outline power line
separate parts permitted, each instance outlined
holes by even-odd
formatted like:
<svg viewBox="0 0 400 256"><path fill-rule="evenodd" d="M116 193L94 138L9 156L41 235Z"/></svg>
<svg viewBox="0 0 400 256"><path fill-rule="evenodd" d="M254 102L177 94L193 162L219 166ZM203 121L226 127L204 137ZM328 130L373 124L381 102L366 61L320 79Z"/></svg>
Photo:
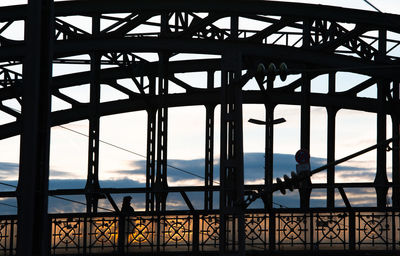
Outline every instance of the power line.
<svg viewBox="0 0 400 256"><path fill-rule="evenodd" d="M147 157L144 155L125 148L109 142L99 139L99 142L118 149L135 155L146 159ZM176 170L201 179L205 180L205 177L184 169L168 164L167 165L167 166ZM58 126L62 128L69 131L85 137L89 137L88 135L62 125ZM55 196L53 195L52 197L75 203L81 204L86 206L86 204L81 202L70 199L64 198L65 197ZM289 208L286 206L275 202L271 202L274 204L282 208ZM16 188L16 186L0 182L0 185L3 185ZM97 208L105 210L109 211L113 211L112 210L104 208L99 207ZM220 185L221 184L217 181L213 181L213 183ZM14 109L15 111L20 112L22 112L21 111Z"/></svg>
<svg viewBox="0 0 400 256"><path fill-rule="evenodd" d="M118 149L135 155L144 158L148 158L144 155L125 148L119 146L109 142L103 140L99 140L99 142L101 142L107 145ZM206 178L202 176L197 174L169 164L167 164L167 166L174 169L193 176L197 177L201 179L205 179ZM59 127L83 136L87 137L89 136L85 134L72 129L64 126L63 125L59 125ZM219 182L215 181L213 181L214 183L219 184Z"/></svg>
<svg viewBox="0 0 400 256"><path fill-rule="evenodd" d="M87 204L82 202L71 199L58 196L54 195L51 196L51 197L59 199L66 201L68 201L74 203L80 204L82 205L87 206ZM97 207L98 209L105 210L110 212L114 212L114 210L109 209L98 206Z"/></svg>
<svg viewBox="0 0 400 256"><path fill-rule="evenodd" d="M381 13L382 13L380 10L367 0L362 0L369 5L377 11Z"/></svg>
<svg viewBox="0 0 400 256"><path fill-rule="evenodd" d="M13 205L1 202L0 201L0 205L2 205L14 208L18 208L18 207Z"/></svg>
<svg viewBox="0 0 400 256"><path fill-rule="evenodd" d="M145 155L138 153L128 149L122 147L112 143L99 139L99 143L100 142L123 151L130 153L143 158L147 158ZM205 180L205 177L184 169L168 164L167 165L167 166L176 170L201 179ZM59 125L59 127L80 135L83 136L87 137L89 136L85 134L67 127L62 125ZM272 203L280 207L281 208L288 208L287 206L277 203L273 202ZM217 181L213 181L213 182L219 185L221 184Z"/></svg>
<svg viewBox="0 0 400 256"><path fill-rule="evenodd" d="M16 188L17 186L9 184L2 182L0 182L0 185L2 185L10 187Z"/></svg>
<svg viewBox="0 0 400 256"><path fill-rule="evenodd" d="M60 199L66 201L67 201L83 205L88 205L79 201L74 200L59 196L53 195L51 195L49 196L55 198ZM17 186L11 184L3 183L5 182L0 182L0 185L2 185L10 187L17 188ZM15 208L19 208L16 206L4 203L0 203L0 204L11 207ZM105 208L101 207L97 207L100 209L112 212L114 212L115 211Z"/></svg>

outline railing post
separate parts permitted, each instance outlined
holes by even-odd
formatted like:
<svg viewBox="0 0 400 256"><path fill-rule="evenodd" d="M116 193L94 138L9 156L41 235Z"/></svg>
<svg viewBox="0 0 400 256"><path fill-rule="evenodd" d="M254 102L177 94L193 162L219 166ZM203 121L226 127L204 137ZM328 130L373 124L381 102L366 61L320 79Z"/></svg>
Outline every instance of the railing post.
<svg viewBox="0 0 400 256"><path fill-rule="evenodd" d="M121 213L118 218L118 255L125 255L125 250L124 252L125 246L125 229L126 229L125 225L127 216L126 215Z"/></svg>
<svg viewBox="0 0 400 256"><path fill-rule="evenodd" d="M392 243L392 249L394 253L396 250L396 234L397 230L396 225L396 213L392 211L392 241L391 239Z"/></svg>
<svg viewBox="0 0 400 256"><path fill-rule="evenodd" d="M199 215L198 213L194 213L193 216L193 245L192 243L193 249L192 247L194 256L199 254Z"/></svg>
<svg viewBox="0 0 400 256"><path fill-rule="evenodd" d="M355 247L356 241L356 221L356 215L354 211L350 211L349 214L349 248L350 250L354 250L357 248Z"/></svg>
<svg viewBox="0 0 400 256"><path fill-rule="evenodd" d="M318 246L318 240L316 245L315 243L314 245L314 223L313 221L314 215L311 211L310 216L310 220L309 218L310 224L310 246L312 251L317 252L319 244ZM307 216L305 213L305 218L307 221Z"/></svg>
<svg viewBox="0 0 400 256"><path fill-rule="evenodd" d="M276 219L275 212L271 211L269 215L269 249L271 253L276 250L275 243L276 238L275 240L276 223Z"/></svg>
<svg viewBox="0 0 400 256"><path fill-rule="evenodd" d="M86 216L84 217L83 218L84 221L83 224L84 222L83 226L84 224L83 231L83 255L86 255L87 253L87 244L88 246L87 240L88 234L87 229L88 231L87 226L88 220Z"/></svg>
<svg viewBox="0 0 400 256"><path fill-rule="evenodd" d="M13 218L10 222L11 226L10 231L10 246L9 251L10 249L10 255L14 255L14 251L13 253L14 247L14 233L15 223L14 225L15 220Z"/></svg>
<svg viewBox="0 0 400 256"><path fill-rule="evenodd" d="M158 255L160 253L161 239L161 223L160 225L161 220L161 216L159 210L157 213L157 220L156 231L157 229L156 234L156 251Z"/></svg>
<svg viewBox="0 0 400 256"><path fill-rule="evenodd" d="M48 254L50 255L52 254L51 252L52 236L52 218L49 216L48 215L47 228L48 240L45 242L47 242Z"/></svg>

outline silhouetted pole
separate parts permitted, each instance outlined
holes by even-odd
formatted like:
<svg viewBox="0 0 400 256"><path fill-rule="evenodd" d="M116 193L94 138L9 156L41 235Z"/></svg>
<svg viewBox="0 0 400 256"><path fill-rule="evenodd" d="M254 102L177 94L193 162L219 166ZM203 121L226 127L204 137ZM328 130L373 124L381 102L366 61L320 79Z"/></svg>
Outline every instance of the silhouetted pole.
<svg viewBox="0 0 400 256"><path fill-rule="evenodd" d="M399 82L393 82L393 93L394 105L392 111L392 128L393 138L395 138L393 142L392 155L392 172L393 179L392 204L393 208L398 209L400 208L400 160L399 162L400 154L399 148L400 146L399 140L400 130L400 111L398 107L400 100L400 94L399 92L400 86Z"/></svg>
<svg viewBox="0 0 400 256"><path fill-rule="evenodd" d="M376 199L377 203L377 207L382 209L386 207L388 188L389 186L387 177L386 162L386 147L383 145L377 148L377 156L376 160L377 165L376 176L374 182L377 197ZM377 132L377 139L376 137L378 143L382 141L386 140L386 112L385 108L386 100L386 95L388 91L389 87L389 83L387 80L379 79L377 85ZM386 30L379 30L379 53L377 57L376 61L384 61L386 58Z"/></svg>
<svg viewBox="0 0 400 256"><path fill-rule="evenodd" d="M50 94L52 50L53 40L53 2L49 0L29 0L25 25L25 50L26 54L23 63L22 122L22 129L20 145L20 168L17 192L18 210L17 256L44 256L49 254L50 246L50 227L48 217L48 192L49 170L50 124L51 98Z"/></svg>

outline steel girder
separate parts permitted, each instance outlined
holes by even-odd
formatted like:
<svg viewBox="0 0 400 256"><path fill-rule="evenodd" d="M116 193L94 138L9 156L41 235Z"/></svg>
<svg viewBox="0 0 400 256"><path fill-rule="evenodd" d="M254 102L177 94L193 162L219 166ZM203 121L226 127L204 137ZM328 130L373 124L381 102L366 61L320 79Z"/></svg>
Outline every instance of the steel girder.
<svg viewBox="0 0 400 256"><path fill-rule="evenodd" d="M310 136L310 106L326 107L328 114L328 161L335 161L335 115L341 108L377 113L377 142L387 139L385 119L390 115L393 122L393 136L398 137L399 113L400 23L400 16L333 7L262 1L160 1L100 1L60 2L54 4L54 14L44 7L49 22L40 38L21 40L7 33L7 29L22 21L28 24L38 19L27 6L0 7L0 110L15 119L0 126L0 139L22 134L28 128L26 104L36 102L27 96L28 86L50 78L48 94L69 104L70 108L54 111L37 119L45 122L49 117L50 127L84 119L90 119L89 159L96 159L88 165L88 183L84 191L64 190L65 194L86 193L89 211L96 211L98 194L104 191L98 186L98 168L99 120L102 116L146 109L148 116L147 181L145 190L140 189L135 192L146 192L146 209L150 211L166 211L165 201L170 189L167 183L167 148L168 107L203 105L207 109L205 186L199 189L205 192L204 210L211 210L213 206L212 191L220 191L222 231L226 227L227 215L234 215L239 225L238 236L231 245L221 234L221 254L238 247L241 254L245 250L243 242L244 232L243 211L238 208L246 191L255 188L243 186L242 112L242 104L262 104L266 105L267 119L273 118L274 107L280 104L301 105L301 147L309 150ZM384 146L377 149L377 174L374 183L352 184L356 187L372 187L376 189L379 210L385 207L382 203L389 187L393 186L393 206L400 208L399 188L400 182L398 144L393 149L393 182L389 183L386 176L386 155ZM39 80L30 80L26 67L34 68L33 62L26 59L38 39L53 38L48 49L40 48L39 57L50 57L55 65L91 67L87 71L49 77L45 67L41 67ZM244 84L251 79L260 63L266 64L286 62L291 74L301 75L299 79L275 89L273 83L259 84L259 89L243 90ZM212 154L214 136L212 116L216 105L221 105L222 113L221 122L226 129L222 134L221 163L224 173L221 177L221 186L213 186ZM336 90L335 73L340 71L364 75L368 79L341 93ZM334 189L341 185L334 181L334 167L329 167L326 184L313 184L312 188L320 187L328 189L327 208L334 208ZM128 98L100 103L100 84L111 86ZM62 89L90 84L90 102L81 102ZM179 73L207 72L208 82L200 88L188 81L178 78ZM328 93L310 92L310 81L321 75L329 75ZM266 161L266 184L259 184L258 191L272 185L273 161ZM267 156L273 156L273 127L266 127ZM379 88L376 98L363 98L356 94L375 85ZM201 57L195 60L183 54L212 54L215 58L208 59ZM304 190L301 194L303 210L308 207L309 193ZM47 160L46 145L39 145L42 159ZM127 88L120 83L120 79L130 79L133 87ZM221 71L221 84L215 84L214 77L217 71ZM169 83L175 84L182 92L175 92L169 89ZM199 188L177 188L182 194ZM30 177L22 171L19 176L23 180ZM142 53L154 53L157 57L147 57ZM270 200L266 200L266 209L271 208ZM86 17L82 24L74 20ZM15 107L9 100L25 108ZM233 182L237 190L233 190L229 182ZM20 38L28 37L20 31ZM31 134L29 139L39 139ZM47 181L44 174L41 182Z"/></svg>

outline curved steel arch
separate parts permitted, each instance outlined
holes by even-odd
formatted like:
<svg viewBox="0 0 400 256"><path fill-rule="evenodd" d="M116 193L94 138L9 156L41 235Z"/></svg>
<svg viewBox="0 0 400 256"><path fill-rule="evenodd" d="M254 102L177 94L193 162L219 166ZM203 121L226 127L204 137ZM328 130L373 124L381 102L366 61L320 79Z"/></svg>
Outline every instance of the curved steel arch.
<svg viewBox="0 0 400 256"><path fill-rule="evenodd" d="M213 212L213 191L219 192L220 230L220 253L232 249L242 255L245 249L245 225L243 204L254 195L251 188L244 186L243 169L242 104L263 104L266 109L266 120L273 120L275 107L281 104L299 105L301 109L301 148L310 150L310 106L321 106L327 109L328 142L327 161L335 162L335 117L340 108L377 113L377 162L375 183L356 183L355 187L374 187L377 195L377 211L387 210L385 203L389 188L393 188L393 209L400 208L400 170L398 146L399 129L399 116L400 16L334 7L264 1L168 1L154 0L142 2L136 1L77 1L53 3L48 0L41 6L32 2L26 6L0 7L0 110L16 119L0 126L0 139L21 135L21 156L18 195L20 222L18 234L28 234L27 243L18 235L18 251L32 254L32 242L42 243L38 250L45 251L47 237L35 236L37 226L45 235L47 211L49 146L50 127L84 119L89 119L88 180L84 191L66 191L66 195L85 193L88 213L97 213L99 195L104 192L98 181L99 120L101 116L143 110L148 112L146 183L146 210L156 214L165 213L168 193L167 174L168 109L172 107L202 105L206 109L205 183L199 190L204 192L204 214ZM288 65L290 75L298 75L297 79L276 89L269 73L258 89L244 90L246 83L255 76L260 63L268 66L271 62L277 64L284 62ZM273 173L273 125L266 125L266 139L265 184L257 185L267 212L274 212L272 203ZM213 162L214 140L214 112L216 104L221 106L220 186L214 186ZM313 185L327 190L327 210L335 210L335 189L341 189L342 184L335 183L335 167L328 166L326 183ZM342 92L337 91L336 73L341 71L364 75L368 79ZM380 143L393 136L393 183L388 183L386 171L386 147ZM62 90L83 85L90 85L89 102L82 102ZM101 103L100 84L111 86L127 97ZM177 75L192 72L207 73L207 81L200 89ZM81 65L89 71L56 76L50 75L54 64L70 67ZM311 92L310 80L322 75L328 75L327 94ZM17 40L4 31L23 20L26 28L25 40ZM299 188L302 210L309 211L311 187ZM232 247L225 233L229 228L229 215L237 222L237 235ZM52 111L50 101L53 96L71 105L68 109ZM376 98L363 98L357 94L375 85L377 89ZM386 121L388 114L392 119L394 135L386 135ZM194 210L183 188L182 197L190 209ZM171 82L185 92L178 92L168 89ZM122 86L120 79L130 79L132 87ZM11 99L21 106L17 109L8 103ZM221 84L215 84L216 73L221 75ZM193 59L183 54L198 54L200 59ZM86 21L76 22L79 17L85 17ZM142 53L152 53L157 56L149 57ZM200 55L213 54L213 59ZM39 221L33 222L33 216L39 217ZM138 191L128 188L122 191Z"/></svg>

